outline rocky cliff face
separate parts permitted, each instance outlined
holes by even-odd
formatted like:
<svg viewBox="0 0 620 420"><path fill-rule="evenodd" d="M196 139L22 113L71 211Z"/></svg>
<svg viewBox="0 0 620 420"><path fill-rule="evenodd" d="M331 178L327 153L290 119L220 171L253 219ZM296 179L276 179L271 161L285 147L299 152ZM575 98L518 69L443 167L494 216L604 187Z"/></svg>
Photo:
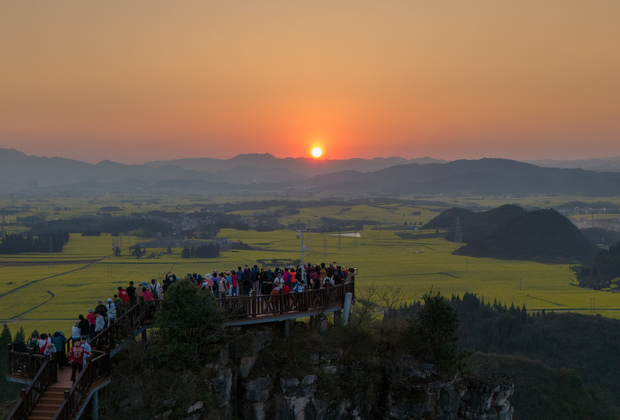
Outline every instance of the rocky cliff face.
<svg viewBox="0 0 620 420"><path fill-rule="evenodd" d="M205 382L216 398L206 401L198 401L186 410L190 419L234 419L238 418L258 420L269 419L279 420L332 419L464 419L507 420L512 419L513 410L507 398L514 392L514 384L503 382L487 382L471 377L463 377L458 374L447 378L439 373L434 365L413 363L402 366L400 372L387 372L377 388L379 392L370 393L365 389L355 390L355 383L348 383L346 389L350 391L342 394L339 384L355 380L347 376L347 369L341 364L340 353L309 353L311 369L301 369L293 374L266 372L261 365L261 355L270 343L273 332L268 328L246 332L241 336L230 341L221 353L218 361L205 366ZM161 414L161 418L165 418L173 412L171 407L170 411Z"/></svg>

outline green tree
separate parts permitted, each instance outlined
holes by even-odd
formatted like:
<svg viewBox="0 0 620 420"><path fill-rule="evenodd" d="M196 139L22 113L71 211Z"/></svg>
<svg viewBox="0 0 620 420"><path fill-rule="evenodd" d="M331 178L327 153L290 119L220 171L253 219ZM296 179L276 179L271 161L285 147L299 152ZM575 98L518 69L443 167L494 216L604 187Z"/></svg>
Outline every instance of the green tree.
<svg viewBox="0 0 620 420"><path fill-rule="evenodd" d="M143 252L139 245L137 244L134 249L134 255L139 259L143 254Z"/></svg>
<svg viewBox="0 0 620 420"><path fill-rule="evenodd" d="M450 302L438 292L433 292L432 290L423 296L424 304L415 317L409 324L409 331L413 346L413 352L444 369L451 370L459 367L466 353L459 350L457 344L458 339L455 335L459 326L459 320L457 311L451 307Z"/></svg>
<svg viewBox="0 0 620 420"><path fill-rule="evenodd" d="M188 280L183 280L171 285L166 293L166 297L161 303L161 308L157 313L156 328L156 353L159 361L173 368L200 368L206 361L211 359L218 353L220 341L224 334L224 329L223 325L224 317L211 293L199 289Z"/></svg>
<svg viewBox="0 0 620 420"><path fill-rule="evenodd" d="M25 342L26 340L25 333L22 326L21 328L20 326L20 330L16 333L15 340L20 340Z"/></svg>
<svg viewBox="0 0 620 420"><path fill-rule="evenodd" d="M2 333L0 333L0 348L4 349L12 340L12 336L8 327L6 323L3 326Z"/></svg>

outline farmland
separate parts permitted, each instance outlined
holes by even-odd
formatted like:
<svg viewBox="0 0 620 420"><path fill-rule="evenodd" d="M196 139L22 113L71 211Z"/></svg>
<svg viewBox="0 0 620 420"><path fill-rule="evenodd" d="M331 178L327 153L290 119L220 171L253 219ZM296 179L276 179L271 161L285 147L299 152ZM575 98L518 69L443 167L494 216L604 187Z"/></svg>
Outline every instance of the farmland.
<svg viewBox="0 0 620 420"><path fill-rule="evenodd" d="M446 207L423 203L368 203L317 206L300 208L296 214L285 214L278 219L283 225L316 226L325 217L347 220L367 221L359 231L360 237L337 236L333 233L311 231L304 234L305 262L334 262L359 268L358 293L362 293L365 286L374 285L400 291L403 298L409 301L419 299L432 288L446 295L474 292L492 301L496 299L508 304L525 305L530 310L570 310L620 318L620 295L603 291L590 291L577 287L573 272L568 265L554 265L531 262L457 256L450 254L459 246L433 235L435 231L410 230L409 226L425 223L448 206L463 203L469 199L446 199ZM148 249L147 256L138 259L130 255L128 248L151 239L129 234L121 237L107 234L88 236L72 233L68 244L61 253L32 253L0 256L0 323L7 322L13 333L22 326L27 334L35 329L42 331L63 330L67 333L79 313L84 314L100 299L111 298L119 285L162 277L171 270L179 276L189 273L205 273L215 269L229 269L245 265L279 265L300 259L301 242L294 229L263 231L222 228L216 237L246 243L251 249L233 249L222 251L218 259L181 259L181 247L172 247L171 255L163 248ZM44 215L48 219L65 219L86 214L101 214L103 209L116 215L136 212L161 211L189 212L224 203L244 203L252 198L210 197L205 199L172 196L164 198L108 196L95 199L48 199L35 202L3 202L4 207L20 209L14 214L5 216L5 231L21 231L16 217ZM477 202L492 206L512 202L506 199L485 199ZM538 202L568 202L572 198L537 198ZM256 212L240 209L229 212L249 217ZM123 252L117 257L111 255L115 244L121 246ZM265 208L257 212L272 212L275 208Z"/></svg>

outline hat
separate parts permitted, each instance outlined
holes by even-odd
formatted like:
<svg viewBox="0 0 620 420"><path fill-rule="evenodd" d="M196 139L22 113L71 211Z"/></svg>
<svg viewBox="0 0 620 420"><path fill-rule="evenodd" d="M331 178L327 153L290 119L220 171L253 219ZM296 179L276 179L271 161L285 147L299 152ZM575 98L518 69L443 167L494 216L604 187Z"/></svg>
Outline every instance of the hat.
<svg viewBox="0 0 620 420"><path fill-rule="evenodd" d="M101 299L99 299L98 302L99 304L103 303Z"/></svg>
<svg viewBox="0 0 620 420"><path fill-rule="evenodd" d="M92 313L93 311L92 307L91 309L90 307L88 310L89 313Z"/></svg>
<svg viewBox="0 0 620 420"><path fill-rule="evenodd" d="M112 301L109 297L107 300L108 303L111 303Z"/></svg>

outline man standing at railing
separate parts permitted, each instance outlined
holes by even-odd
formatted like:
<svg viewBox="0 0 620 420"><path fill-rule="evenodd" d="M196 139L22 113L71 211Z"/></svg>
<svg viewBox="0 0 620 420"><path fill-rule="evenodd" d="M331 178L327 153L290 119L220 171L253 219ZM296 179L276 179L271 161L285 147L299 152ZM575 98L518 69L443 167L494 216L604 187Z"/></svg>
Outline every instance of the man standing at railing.
<svg viewBox="0 0 620 420"><path fill-rule="evenodd" d="M134 287L134 282L130 280L129 285L126 289L130 302L130 305L134 306L137 302L136 293L136 287Z"/></svg>

